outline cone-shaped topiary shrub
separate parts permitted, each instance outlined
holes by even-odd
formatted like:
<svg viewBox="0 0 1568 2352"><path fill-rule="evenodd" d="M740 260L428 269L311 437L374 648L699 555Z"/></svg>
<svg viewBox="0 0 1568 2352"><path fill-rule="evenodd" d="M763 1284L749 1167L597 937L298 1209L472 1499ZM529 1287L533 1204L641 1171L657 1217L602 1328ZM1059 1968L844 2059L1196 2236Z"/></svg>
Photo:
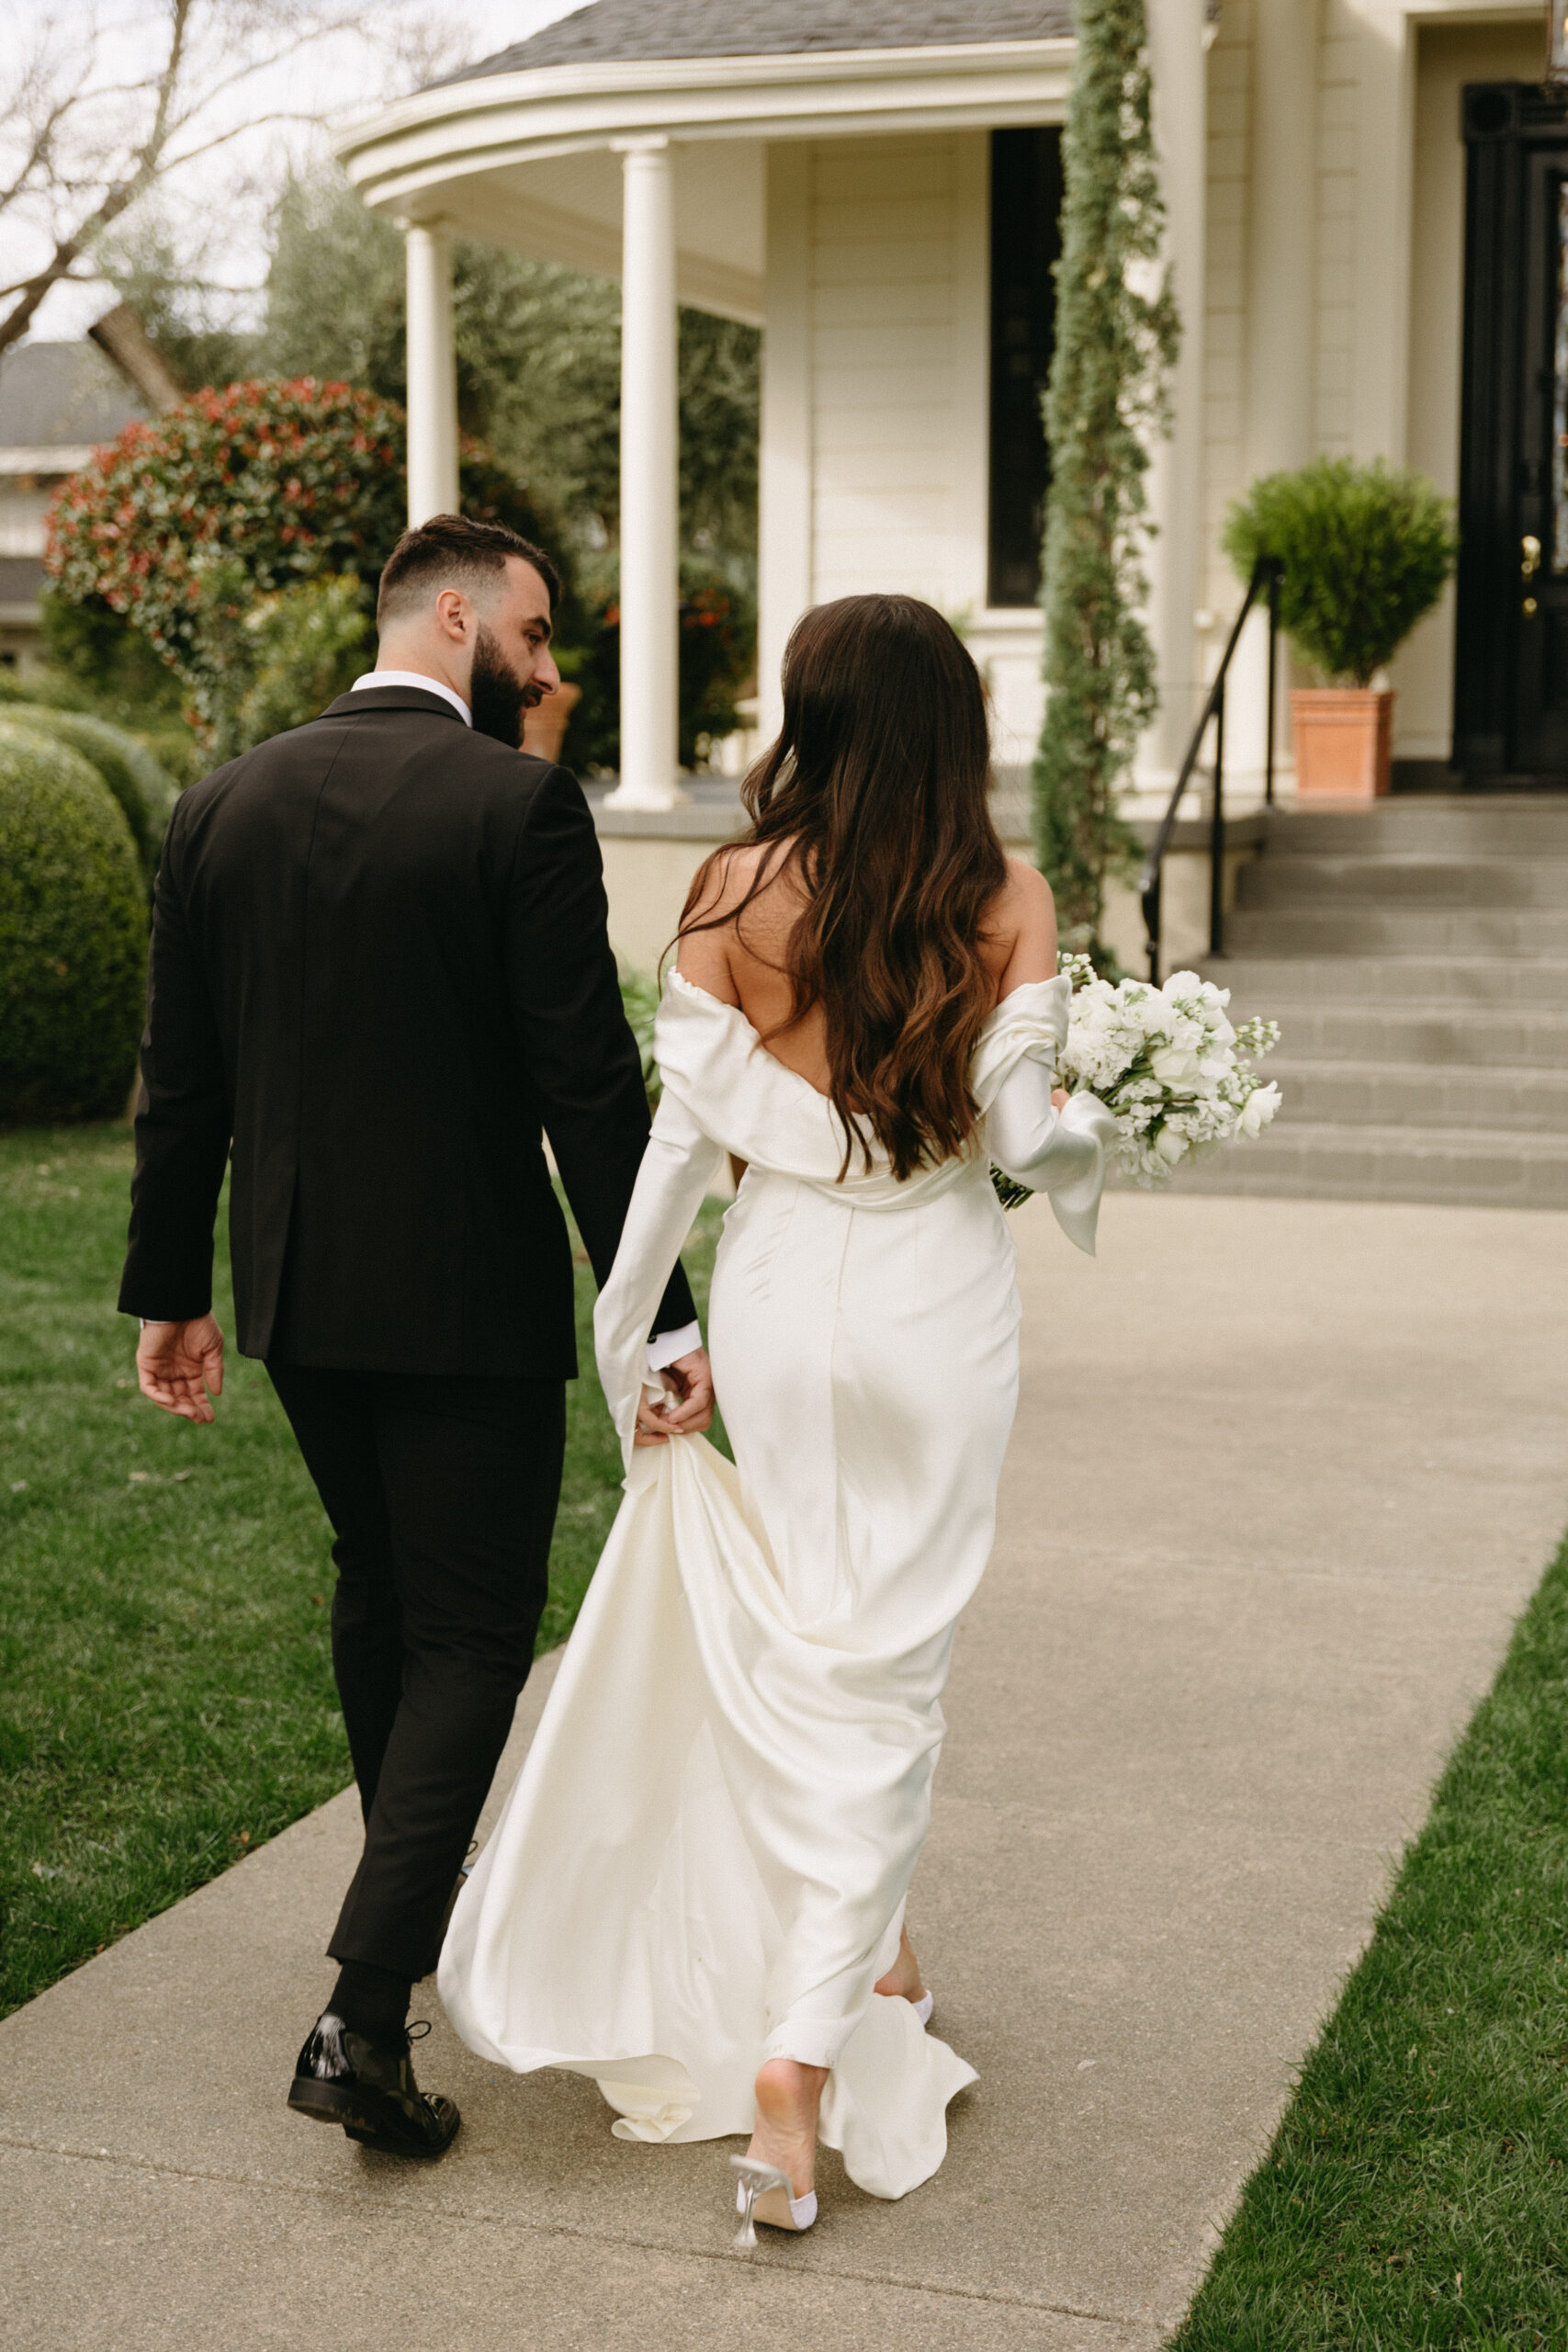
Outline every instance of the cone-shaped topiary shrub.
<svg viewBox="0 0 1568 2352"><path fill-rule="evenodd" d="M96 716L38 704L8 701L0 706L0 733L8 733L16 726L65 743L86 758L108 786L127 818L149 885L155 871L164 831L177 794L175 784L158 760L130 732Z"/></svg>
<svg viewBox="0 0 1568 2352"><path fill-rule="evenodd" d="M0 1120L21 1123L108 1115L123 1110L133 1075L143 1010L147 913L141 870L126 819L95 768L69 746L16 729L0 734Z"/></svg>
<svg viewBox="0 0 1568 2352"><path fill-rule="evenodd" d="M1417 622L1437 601L1456 560L1457 544L1450 504L1426 477L1372 463L1324 458L1295 472L1261 476L1228 512L1223 545L1243 582L1262 556L1281 561L1280 622L1300 653L1334 682L1367 687Z"/></svg>

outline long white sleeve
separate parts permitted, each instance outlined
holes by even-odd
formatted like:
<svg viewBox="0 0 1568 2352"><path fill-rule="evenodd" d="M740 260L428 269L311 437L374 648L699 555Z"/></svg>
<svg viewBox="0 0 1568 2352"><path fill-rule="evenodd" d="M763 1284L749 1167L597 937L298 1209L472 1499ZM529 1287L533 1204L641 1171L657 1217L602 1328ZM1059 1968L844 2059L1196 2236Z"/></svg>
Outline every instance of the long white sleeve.
<svg viewBox="0 0 1568 2352"><path fill-rule="evenodd" d="M596 1303L594 1319L595 1351L604 1391L629 1469L637 1407L647 1372L646 1339L674 1263L717 1169L722 1148L705 1134L671 1090L666 1089L658 1106L611 1273Z"/></svg>
<svg viewBox="0 0 1568 2352"><path fill-rule="evenodd" d="M1058 1225L1070 1240L1088 1254L1094 1255L1099 1206L1117 1132L1113 1114L1093 1093L1077 1093L1060 1112L1051 1102L1055 1063L1043 1048L1019 1060L1005 1078L986 1116L987 1143L992 1159L1017 1182L1049 1194Z"/></svg>

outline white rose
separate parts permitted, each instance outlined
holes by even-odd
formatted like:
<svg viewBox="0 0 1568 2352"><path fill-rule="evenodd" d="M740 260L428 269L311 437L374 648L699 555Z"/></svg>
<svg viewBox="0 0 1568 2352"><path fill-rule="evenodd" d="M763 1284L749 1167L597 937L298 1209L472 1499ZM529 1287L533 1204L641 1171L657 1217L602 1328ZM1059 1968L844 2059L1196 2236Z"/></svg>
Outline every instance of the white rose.
<svg viewBox="0 0 1568 2352"><path fill-rule="evenodd" d="M1162 1130L1155 1145L1155 1149L1164 1160L1173 1166L1185 1155L1189 1148L1188 1139L1168 1124Z"/></svg>
<svg viewBox="0 0 1568 2352"><path fill-rule="evenodd" d="M1255 1137L1264 1126L1271 1123L1280 1101L1280 1091L1276 1082L1255 1090L1240 1111L1238 1125L1242 1133L1249 1137Z"/></svg>

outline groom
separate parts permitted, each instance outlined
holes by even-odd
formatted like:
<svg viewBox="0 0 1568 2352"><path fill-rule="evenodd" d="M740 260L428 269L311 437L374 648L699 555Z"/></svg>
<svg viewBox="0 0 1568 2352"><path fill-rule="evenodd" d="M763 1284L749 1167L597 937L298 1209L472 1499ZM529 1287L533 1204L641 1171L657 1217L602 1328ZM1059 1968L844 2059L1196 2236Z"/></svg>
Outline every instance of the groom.
<svg viewBox="0 0 1568 2352"><path fill-rule="evenodd" d="M169 827L156 890L130 1240L119 1307L144 1319L137 1358L141 1391L167 1411L207 1423L222 1385L223 1338L209 1311L214 1217L227 1161L238 1347L265 1360L336 1536L332 1652L367 1828L363 1852L328 1948L340 1972L328 2006L302 2049L288 2104L396 2154L439 2155L459 2127L456 2105L416 2087L405 2028L412 1983L434 1966L446 1914L533 1656L562 1469L566 1381L577 1373L570 1245L541 1146L546 1133L598 1282L609 1273L649 1130L638 1052L622 1011L592 817L569 773L518 752L523 712L559 684L549 644L559 581L547 555L502 527L442 515L403 536L380 575L378 666L313 722L257 747L183 794ZM653 1329L649 1360L670 1391L665 1429L705 1428L713 1392L685 1276L676 1266Z"/></svg>

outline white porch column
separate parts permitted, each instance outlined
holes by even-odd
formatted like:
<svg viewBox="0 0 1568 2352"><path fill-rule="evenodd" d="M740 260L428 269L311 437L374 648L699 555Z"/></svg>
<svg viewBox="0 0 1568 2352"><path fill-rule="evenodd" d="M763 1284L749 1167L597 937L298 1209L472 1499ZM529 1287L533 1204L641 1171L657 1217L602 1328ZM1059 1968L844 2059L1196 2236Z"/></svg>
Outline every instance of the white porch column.
<svg viewBox="0 0 1568 2352"><path fill-rule="evenodd" d="M1247 317L1244 454L1247 484L1262 473L1298 469L1311 460L1314 442L1317 80L1318 7L1310 0L1253 0L1253 74L1246 293ZM1234 771L1239 806L1261 791L1265 766L1268 677L1267 623L1261 614L1253 616L1233 665L1234 690L1227 698L1227 781ZM1281 640L1276 707L1276 756L1279 761L1288 741L1287 656ZM1227 622L1233 603L1219 616Z"/></svg>
<svg viewBox="0 0 1568 2352"><path fill-rule="evenodd" d="M1182 328L1180 354L1173 378L1174 430L1156 447L1149 477L1150 503L1157 532L1149 550L1150 628L1162 700L1160 714L1139 750L1135 781L1143 789L1168 791L1185 750L1198 704L1199 641L1195 620L1201 600L1206 178L1207 169L1204 0L1148 0L1147 14L1155 137L1167 218L1167 249Z"/></svg>
<svg viewBox="0 0 1568 2352"><path fill-rule="evenodd" d="M456 368L453 325L451 242L448 231L441 224L411 223L406 226L408 433L408 507L410 526L414 528L436 514L457 512L459 497Z"/></svg>
<svg viewBox="0 0 1568 2352"><path fill-rule="evenodd" d="M679 474L676 262L671 155L664 139L629 142L624 153L620 584L621 779L606 806L650 810L668 809L687 797L678 783Z"/></svg>
<svg viewBox="0 0 1568 2352"><path fill-rule="evenodd" d="M779 141L764 149L767 179L765 313L761 356L759 489L759 709L761 741L771 743L782 723L781 664L789 633L812 599L814 488L811 380L810 263L812 155L806 141Z"/></svg>

